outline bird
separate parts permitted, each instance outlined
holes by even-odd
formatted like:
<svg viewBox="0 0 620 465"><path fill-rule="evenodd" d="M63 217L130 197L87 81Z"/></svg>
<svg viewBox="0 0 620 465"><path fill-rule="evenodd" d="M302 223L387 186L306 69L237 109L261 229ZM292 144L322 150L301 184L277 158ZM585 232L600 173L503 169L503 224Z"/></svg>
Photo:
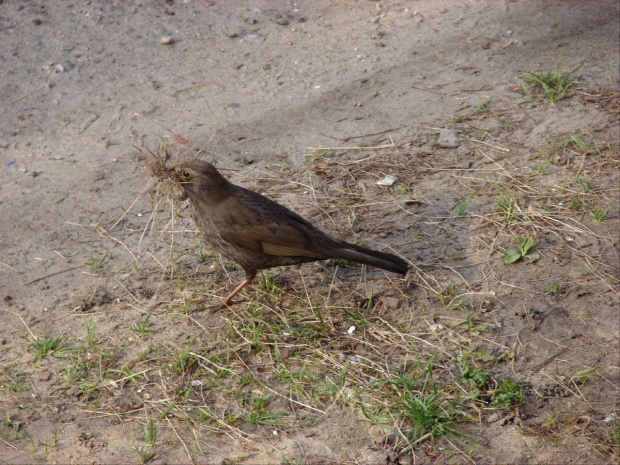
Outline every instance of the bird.
<svg viewBox="0 0 620 465"><path fill-rule="evenodd" d="M340 240L320 230L298 214L259 193L231 183L209 162L197 159L180 163L169 169L171 178L182 187L189 200L192 218L205 241L212 249L241 266L245 273L245 278L224 300L223 306L229 306L234 296L251 283L259 270L329 259L342 259L379 268L405 276L409 268L407 262L396 255L369 249Z"/></svg>

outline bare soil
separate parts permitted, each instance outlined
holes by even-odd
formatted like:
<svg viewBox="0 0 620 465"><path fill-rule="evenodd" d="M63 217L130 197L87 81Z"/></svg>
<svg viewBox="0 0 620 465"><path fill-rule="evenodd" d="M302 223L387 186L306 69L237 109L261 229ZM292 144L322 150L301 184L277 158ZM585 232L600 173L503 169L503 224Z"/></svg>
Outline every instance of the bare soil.
<svg viewBox="0 0 620 465"><path fill-rule="evenodd" d="M0 2L0 310L0 463L364 463L610 463L620 458L619 183L619 7L616 1L255 1L166 1L150 2ZM320 263L270 270L244 291L239 303L221 312L196 311L220 301L244 273L205 247L181 202L159 197L142 152L170 150L174 160L198 156L215 163L232 181L276 199L338 237L402 255L413 265L409 279L342 263ZM556 69L572 72L576 81L555 104L539 88L523 85L525 71L540 75ZM407 398L432 402L432 392L441 400L433 417L457 432L437 429L415 436L417 421L405 416ZM503 404L497 399L504 380L516 381L523 398ZM505 263L509 248L524 256L512 264ZM389 174L397 179L391 187L376 184ZM523 239L533 239L531 250L521 250Z"/></svg>

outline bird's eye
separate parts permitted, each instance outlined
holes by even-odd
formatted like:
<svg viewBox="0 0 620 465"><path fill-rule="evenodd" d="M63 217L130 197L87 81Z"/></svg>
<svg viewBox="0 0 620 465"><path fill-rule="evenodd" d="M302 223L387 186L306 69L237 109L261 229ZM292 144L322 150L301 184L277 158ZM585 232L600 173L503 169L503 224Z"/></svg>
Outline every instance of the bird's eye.
<svg viewBox="0 0 620 465"><path fill-rule="evenodd" d="M184 178L188 178L190 177L190 173L186 170L184 170L181 172L181 176Z"/></svg>

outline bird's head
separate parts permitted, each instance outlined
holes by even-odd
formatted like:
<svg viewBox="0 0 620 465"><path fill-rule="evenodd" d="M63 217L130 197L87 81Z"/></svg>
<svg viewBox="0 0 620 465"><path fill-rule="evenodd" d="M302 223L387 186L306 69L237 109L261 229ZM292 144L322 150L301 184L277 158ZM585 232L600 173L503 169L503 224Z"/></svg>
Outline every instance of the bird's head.
<svg viewBox="0 0 620 465"><path fill-rule="evenodd" d="M171 169L171 175L173 180L181 184L186 191L196 191L197 189L208 190L220 189L228 185L228 182L211 163L201 160L192 160L192 161L180 163Z"/></svg>

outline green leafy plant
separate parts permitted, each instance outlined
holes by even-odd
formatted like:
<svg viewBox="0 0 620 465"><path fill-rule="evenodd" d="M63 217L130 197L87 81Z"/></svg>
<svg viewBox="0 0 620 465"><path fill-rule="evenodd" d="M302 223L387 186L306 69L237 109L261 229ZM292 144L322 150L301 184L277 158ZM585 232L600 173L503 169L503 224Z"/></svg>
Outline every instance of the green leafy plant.
<svg viewBox="0 0 620 465"><path fill-rule="evenodd" d="M571 376L570 380L574 382L580 382L582 386L588 381L589 377L601 370L601 367L592 367L585 370L578 372Z"/></svg>
<svg viewBox="0 0 620 465"><path fill-rule="evenodd" d="M461 380L465 382L471 386L472 390L471 396L475 399L479 399L483 397L485 392L488 390L491 383L491 377L489 373L481 369L476 367L470 363L464 363L461 367Z"/></svg>
<svg viewBox="0 0 620 465"><path fill-rule="evenodd" d="M455 213L455 216L460 216L464 213L475 194L471 192L464 201L460 203Z"/></svg>
<svg viewBox="0 0 620 465"><path fill-rule="evenodd" d="M523 72L523 89L530 96L532 89L537 89L542 91L553 104L564 98L567 92L570 87L580 83L579 80L573 79L573 75L582 67L580 66L569 72L563 71L557 66L553 70L538 74L529 72Z"/></svg>
<svg viewBox="0 0 620 465"><path fill-rule="evenodd" d="M89 346L93 346L95 342L96 332L98 324L97 318L93 315L90 321L86 320L83 321L83 325L86 330L87 335L86 336L86 341Z"/></svg>
<svg viewBox="0 0 620 465"><path fill-rule="evenodd" d="M146 336L148 333L155 332L155 330L147 327L151 316L151 314L148 314L143 321L131 328L130 328L133 332L137 333L142 337Z"/></svg>
<svg viewBox="0 0 620 465"><path fill-rule="evenodd" d="M150 419L148 423L140 425L144 432L146 446L134 446L133 448L137 454L139 459L140 463L144 464L154 458L156 454L155 449L156 442L157 436L157 427L154 420Z"/></svg>
<svg viewBox="0 0 620 465"><path fill-rule="evenodd" d="M264 396L256 399L251 407L250 413L247 422L248 424L259 425L282 426L286 424L281 419L289 414L285 411L272 412L269 408L270 404L273 399L273 396Z"/></svg>
<svg viewBox="0 0 620 465"><path fill-rule="evenodd" d="M531 236L526 236L528 237L518 239L521 245L519 250L510 248L506 249L504 257L504 263L509 264L515 263L520 260L525 258L533 262L539 259L540 257L539 253L530 254L529 252L535 244L535 238Z"/></svg>
<svg viewBox="0 0 620 465"><path fill-rule="evenodd" d="M406 434L411 447L426 440L443 436L447 436L458 439L463 433L455 429L454 425L462 420L462 411L456 403L439 390L433 378L432 364L429 360L423 368L408 374L404 374L389 382L398 394L399 399L390 408L392 414L402 417L411 428Z"/></svg>
<svg viewBox="0 0 620 465"><path fill-rule="evenodd" d="M110 254L108 250L101 259L89 258L86 262L86 264L91 270L95 272L100 271L108 260L110 256Z"/></svg>
<svg viewBox="0 0 620 465"><path fill-rule="evenodd" d="M600 223L606 219L613 207L614 206L610 203L604 207L595 210L591 212L591 214L594 219L597 223Z"/></svg>
<svg viewBox="0 0 620 465"><path fill-rule="evenodd" d="M65 347L62 335L55 337L43 337L35 336L28 338L27 342L37 353L38 357L46 357L52 355L59 358L67 358L74 348Z"/></svg>
<svg viewBox="0 0 620 465"><path fill-rule="evenodd" d="M490 406L494 408L509 409L515 406L523 403L525 396L522 386L518 382L511 379L504 379L493 393L491 396Z"/></svg>

